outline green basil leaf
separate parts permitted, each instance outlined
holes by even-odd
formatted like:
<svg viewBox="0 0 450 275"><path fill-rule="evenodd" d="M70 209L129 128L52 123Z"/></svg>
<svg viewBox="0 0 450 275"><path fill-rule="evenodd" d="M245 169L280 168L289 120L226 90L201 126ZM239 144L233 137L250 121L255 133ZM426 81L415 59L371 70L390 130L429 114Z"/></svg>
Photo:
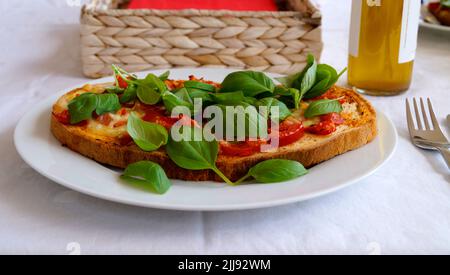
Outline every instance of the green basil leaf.
<svg viewBox="0 0 450 275"><path fill-rule="evenodd" d="M159 194L164 194L171 188L171 183L162 167L158 164L150 161L141 161L129 165L125 170L121 178L128 183L138 188L146 190Z"/></svg>
<svg viewBox="0 0 450 275"><path fill-rule="evenodd" d="M109 86L111 87L106 87L105 90L110 93L115 94L120 94L124 93L125 89L121 88L117 86Z"/></svg>
<svg viewBox="0 0 450 275"><path fill-rule="evenodd" d="M68 107L69 112L70 116L70 124L76 124L80 122L91 118L93 113L97 107L97 96L92 93L85 93L76 97L69 102Z"/></svg>
<svg viewBox="0 0 450 275"><path fill-rule="evenodd" d="M203 139L200 141L195 141L193 138L189 141L182 140L180 141L175 141L171 137L166 147L167 153L172 161L177 165L182 168L192 170L214 169L218 153L219 146L216 140L211 141L207 141ZM193 127L194 128L185 128L193 134L197 131L200 131L199 135L202 135L202 129L197 128Z"/></svg>
<svg viewBox="0 0 450 275"><path fill-rule="evenodd" d="M163 102L165 107L170 114L174 108L178 106L183 106L188 107L192 112L194 108L193 102L192 104L192 99L190 99L189 95L185 94L184 95L180 94L174 94L171 92L165 92L162 97Z"/></svg>
<svg viewBox="0 0 450 275"><path fill-rule="evenodd" d="M321 95L326 92L329 88L329 85L333 78L337 77L337 74L333 67L326 68L326 69L321 67L325 65L321 63L318 67L316 77L317 80L316 83L304 96L306 99L317 97Z"/></svg>
<svg viewBox="0 0 450 275"><path fill-rule="evenodd" d="M257 99L253 97L244 97L243 102L250 105L255 105L253 106L257 105L258 99Z"/></svg>
<svg viewBox="0 0 450 275"><path fill-rule="evenodd" d="M227 105L232 105L241 103L244 99L245 97L243 92L241 91L237 91L235 92L223 93L219 93L211 94L211 97L215 102L216 103Z"/></svg>
<svg viewBox="0 0 450 275"><path fill-rule="evenodd" d="M182 88L174 93L178 98L184 101L191 103L193 103L193 101L187 89Z"/></svg>
<svg viewBox="0 0 450 275"><path fill-rule="evenodd" d="M98 94L97 97L97 104L96 111L97 115L101 115L105 113L118 111L121 107L121 105L119 101L119 97L115 94Z"/></svg>
<svg viewBox="0 0 450 275"><path fill-rule="evenodd" d="M184 83L184 87L187 88L192 88L202 90L209 92L214 92L216 91L216 87L210 84L204 83L205 82L193 81L185 81Z"/></svg>
<svg viewBox="0 0 450 275"><path fill-rule="evenodd" d="M137 80L134 82L138 85L137 92L137 96L141 102L151 105L157 104L160 100L163 93L167 91L167 87L163 81L153 74L148 74L145 79Z"/></svg>
<svg viewBox="0 0 450 275"><path fill-rule="evenodd" d="M142 85L139 85L137 89L137 96L141 102L146 104L153 105L157 104L160 100L161 98L161 94L157 91L150 87Z"/></svg>
<svg viewBox="0 0 450 275"><path fill-rule="evenodd" d="M274 78L278 81L284 86L288 88L296 88L300 90L301 88L301 82L309 68L311 68L315 62L314 56L310 54L307 57L307 64L303 70L295 74L284 77Z"/></svg>
<svg viewBox="0 0 450 275"><path fill-rule="evenodd" d="M167 71L165 72L158 77L161 81L164 81L168 79L170 75L170 71Z"/></svg>
<svg viewBox="0 0 450 275"><path fill-rule="evenodd" d="M283 86L277 86L274 91L274 95L277 96L278 100L282 101L288 108L292 108L297 109L299 108L299 104L301 99L301 95L299 90L294 88L287 88Z"/></svg>
<svg viewBox="0 0 450 275"><path fill-rule="evenodd" d="M142 120L133 113L131 113L128 119L127 128L127 133L131 136L138 147L145 151L152 151L156 150L167 143L168 139L168 133L166 129L162 126L158 124L154 123L147 122Z"/></svg>
<svg viewBox="0 0 450 275"><path fill-rule="evenodd" d="M263 106L267 107L267 112L268 110L269 114L263 114L263 115L267 120L270 114L270 116L272 120L276 120L281 121L285 119L292 114L286 105L282 102L275 98L266 98L259 100L257 104L259 106L257 107ZM271 107L278 107L279 111L278 112L278 116L275 116L271 111Z"/></svg>
<svg viewBox="0 0 450 275"><path fill-rule="evenodd" d="M279 85L275 87L274 92L273 94L276 95L285 96L289 96L291 95L288 90L287 86L285 86Z"/></svg>
<svg viewBox="0 0 450 275"><path fill-rule="evenodd" d="M243 91L245 96L254 97L261 93L268 92L273 93L275 86L272 80L263 73L254 71L238 71L227 75L222 84L221 92L226 93L226 92Z"/></svg>
<svg viewBox="0 0 450 275"><path fill-rule="evenodd" d="M289 88L293 87L294 82L301 77L301 76L305 73L303 71L284 77L280 77L274 78L285 87Z"/></svg>
<svg viewBox="0 0 450 275"><path fill-rule="evenodd" d="M134 84L129 84L120 98L120 103L126 103L135 100L137 95L137 86Z"/></svg>
<svg viewBox="0 0 450 275"><path fill-rule="evenodd" d="M446 7L450 8L450 0L441 0L440 3L441 5Z"/></svg>
<svg viewBox="0 0 450 275"><path fill-rule="evenodd" d="M201 99L203 103L213 102L213 100L210 93L204 90L197 89L193 88L184 88L184 87L180 89L177 92L185 90L192 100L193 100L196 98Z"/></svg>
<svg viewBox="0 0 450 275"><path fill-rule="evenodd" d="M316 80L317 64L317 63L312 56L312 55L308 56L311 58L312 57L312 64L306 71L301 81L301 83L300 87L293 87L300 90L301 94L304 94L311 89L314 85Z"/></svg>
<svg viewBox="0 0 450 275"><path fill-rule="evenodd" d="M297 89L293 88L289 88L288 91L290 94L294 103L294 108L297 109L299 108L299 105L302 98L302 93Z"/></svg>
<svg viewBox="0 0 450 275"><path fill-rule="evenodd" d="M338 100L321 99L321 100L314 101L310 103L304 114L305 117L308 118L335 112L338 113L342 112L342 107Z"/></svg>
<svg viewBox="0 0 450 275"><path fill-rule="evenodd" d="M271 159L259 163L250 169L248 173L251 176L256 179L257 182L264 183L273 183L287 181L304 175L309 172L304 168L302 164L296 161L280 159Z"/></svg>

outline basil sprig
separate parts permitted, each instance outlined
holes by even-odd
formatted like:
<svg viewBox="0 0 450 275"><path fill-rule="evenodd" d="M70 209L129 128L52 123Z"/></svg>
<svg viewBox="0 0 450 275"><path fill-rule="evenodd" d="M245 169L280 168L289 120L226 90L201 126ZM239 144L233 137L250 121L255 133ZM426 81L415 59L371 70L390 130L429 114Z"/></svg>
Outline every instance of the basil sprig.
<svg viewBox="0 0 450 275"><path fill-rule="evenodd" d="M128 165L121 177L122 179L131 185L135 187L159 194L164 194L171 188L171 183L162 167L156 163L149 161L142 161Z"/></svg>
<svg viewBox="0 0 450 275"><path fill-rule="evenodd" d="M70 116L70 124L76 124L82 121L92 118L92 114L94 111L99 115L109 112L115 112L121 108L117 94L104 94L84 93L69 101L68 108Z"/></svg>
<svg viewBox="0 0 450 275"><path fill-rule="evenodd" d="M304 168L302 164L296 161L281 159L271 159L259 163L250 169L247 174L234 184L238 184L242 182L251 177L253 177L257 182L262 183L274 183L286 181L291 180L295 178L300 177L307 174L308 170Z"/></svg>
<svg viewBox="0 0 450 275"><path fill-rule="evenodd" d="M322 115L335 112L338 113L342 112L342 106L339 102L338 100L322 99L320 100L314 101L310 103L308 107L305 111L304 115L306 118L310 118L316 116Z"/></svg>
<svg viewBox="0 0 450 275"><path fill-rule="evenodd" d="M193 127L189 128L184 126L184 130L188 131L188 135L191 137L187 140L176 141L170 138L166 148L167 153L172 161L177 165L182 168L190 170L203 170L208 169L212 170L228 184L233 185L233 184L217 167L215 163L218 155L219 147L218 143L214 138L212 141L208 141L203 138L196 141L193 137L196 133L199 137L203 137L202 129Z"/></svg>
<svg viewBox="0 0 450 275"><path fill-rule="evenodd" d="M194 139L175 141L170 137L166 149L167 153L172 161L177 165L182 168L190 170L202 170L209 169L213 171L228 184L235 185L243 182L247 179L251 177L255 178L257 182L264 183L272 183L286 181L306 174L307 170L299 162L288 160L274 159L261 162L250 169L248 173L238 181L234 183L229 179L217 168L216 163L219 146L217 140L207 141L203 139L194 142ZM199 136L202 136L201 129L193 127L184 129L189 129L189 135L194 135L196 131Z"/></svg>
<svg viewBox="0 0 450 275"><path fill-rule="evenodd" d="M166 129L162 126L158 124L144 121L137 117L135 113L131 113L128 119L127 126L127 132L132 138L136 145L140 148L145 151L152 151L156 150L167 143L168 139L168 133Z"/></svg>
<svg viewBox="0 0 450 275"><path fill-rule="evenodd" d="M266 92L273 93L275 86L271 78L270 78L261 72L251 71L237 71L239 72L234 72L226 76L226 77L222 83L222 87L220 91L224 93L228 92L243 91L246 96L250 97L254 97L262 93Z"/></svg>
<svg viewBox="0 0 450 275"><path fill-rule="evenodd" d="M300 72L286 77L276 78L283 85L288 88L295 88L299 90L302 97L308 99L320 96L333 86L337 81L342 74L347 70L345 69L338 74L336 70L332 67L326 64L317 64L317 63L312 55L308 55L307 65L304 70Z"/></svg>
<svg viewBox="0 0 450 275"><path fill-rule="evenodd" d="M164 82L169 76L170 72L168 71L159 76L149 73L144 79L138 79L136 76L132 75L115 65L111 65L115 74L116 82L116 86L118 86L117 80L118 76L126 82L127 82L128 86L124 91L122 96L120 100L121 103L125 103L134 100L137 96L140 101L146 104L152 105L157 104L160 100L163 93L168 90ZM120 91L116 89L115 91ZM112 89L109 90L113 91Z"/></svg>
<svg viewBox="0 0 450 275"><path fill-rule="evenodd" d="M237 185L242 183L249 178L253 178L259 183L275 183L287 181L307 174L308 170L305 169L302 164L296 161L280 159L273 159L264 161L259 163L250 169L246 175L234 183L229 180L215 165L216 157L216 148L214 146L209 151L206 149L201 152L197 149L190 150L192 158L178 159L176 163L181 167L205 167L196 169L185 168L190 170L209 169L213 169L225 181L231 185ZM159 164L149 161L140 161L129 165L121 176L121 179L136 188L158 194L164 194L171 188L171 183L164 170ZM185 165L194 160L196 164Z"/></svg>

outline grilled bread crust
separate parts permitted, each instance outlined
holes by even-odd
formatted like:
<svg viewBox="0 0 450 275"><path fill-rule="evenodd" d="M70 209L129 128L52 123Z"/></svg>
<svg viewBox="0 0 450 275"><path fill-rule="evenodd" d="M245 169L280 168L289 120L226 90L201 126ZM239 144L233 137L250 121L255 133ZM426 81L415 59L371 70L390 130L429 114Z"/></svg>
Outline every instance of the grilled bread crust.
<svg viewBox="0 0 450 275"><path fill-rule="evenodd" d="M236 157L219 155L216 164L219 169L231 180L236 180L245 175L250 168L259 162L270 159L286 159L299 161L306 167L310 167L344 153L358 148L368 143L374 139L377 133L376 120L376 113L372 105L359 94L348 89L339 88L346 97L351 97L357 104L360 117L355 124L343 127L338 127L338 131L326 136L307 134L300 140L292 144L278 148L275 152L263 152L245 157ZM79 153L100 163L122 168L126 168L130 164L144 160L153 161L161 165L169 178L196 181L222 181L212 170L187 170L179 167L170 160L163 147L156 151L150 152L143 151L134 144L122 145L113 142L110 138L97 136L85 131L83 127L62 124L52 114L51 123L51 132L61 144Z"/></svg>

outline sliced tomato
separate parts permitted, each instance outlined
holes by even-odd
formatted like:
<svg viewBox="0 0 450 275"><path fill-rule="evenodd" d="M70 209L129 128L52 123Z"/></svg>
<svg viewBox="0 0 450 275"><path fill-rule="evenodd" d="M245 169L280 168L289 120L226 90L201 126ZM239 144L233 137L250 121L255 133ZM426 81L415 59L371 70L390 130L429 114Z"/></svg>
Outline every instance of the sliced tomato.
<svg viewBox="0 0 450 275"><path fill-rule="evenodd" d="M59 113L53 113L53 114L58 121L63 124L67 124L66 125L70 124L70 115L68 110L64 110L63 112Z"/></svg>
<svg viewBox="0 0 450 275"><path fill-rule="evenodd" d="M126 80L121 77L122 76L117 75L116 78L118 82L119 87L123 89L126 89L128 86L128 84Z"/></svg>
<svg viewBox="0 0 450 275"><path fill-rule="evenodd" d="M343 124L345 122L343 118L337 113L331 113L324 115L320 116L320 120L323 121L332 121L336 126L339 125Z"/></svg>
<svg viewBox="0 0 450 275"><path fill-rule="evenodd" d="M198 125L195 120L192 120L191 118L181 114L179 117L171 117L166 115L165 107L154 105L144 105L143 109L145 113L144 117L142 119L145 121L151 122L159 124L169 130L177 121L182 120L181 123L182 125L191 126L196 126Z"/></svg>
<svg viewBox="0 0 450 275"><path fill-rule="evenodd" d="M290 117L281 122L278 129L270 129L270 138L275 138L278 134L279 142L279 146L283 146L291 144L297 141L304 136L305 130L303 125L301 121Z"/></svg>
<svg viewBox="0 0 450 275"><path fill-rule="evenodd" d="M438 2L430 2L428 5L428 10L433 13L440 8L441 4Z"/></svg>
<svg viewBox="0 0 450 275"><path fill-rule="evenodd" d="M117 111L116 114L123 116L124 115L128 113L126 112L128 112L126 108L123 107Z"/></svg>
<svg viewBox="0 0 450 275"><path fill-rule="evenodd" d="M259 140L257 141L251 141L233 142L221 141L220 144L220 153L224 155L231 156L241 156L239 157L249 156L254 154L260 152L260 148L263 143L265 143L265 141Z"/></svg>
<svg viewBox="0 0 450 275"><path fill-rule="evenodd" d="M71 124L70 121L70 114L68 110L65 110L60 113L53 113L53 114L58 121L63 124L67 125L78 126L83 127L88 125L88 120L84 120L76 124Z"/></svg>
<svg viewBox="0 0 450 275"><path fill-rule="evenodd" d="M306 129L307 132L318 135L328 135L336 131L336 126L332 121L328 120L326 121L322 121L317 124L311 126Z"/></svg>
<svg viewBox="0 0 450 275"><path fill-rule="evenodd" d="M95 117L96 121L97 121L103 125L108 126L112 120L112 118L110 114L108 113L98 116Z"/></svg>

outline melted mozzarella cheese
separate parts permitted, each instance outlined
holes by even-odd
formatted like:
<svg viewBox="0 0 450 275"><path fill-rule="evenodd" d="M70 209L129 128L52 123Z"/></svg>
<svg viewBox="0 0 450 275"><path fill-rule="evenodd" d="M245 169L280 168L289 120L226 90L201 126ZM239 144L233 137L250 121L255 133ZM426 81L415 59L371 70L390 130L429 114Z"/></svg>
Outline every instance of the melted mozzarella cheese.
<svg viewBox="0 0 450 275"><path fill-rule="evenodd" d="M121 115L117 114L109 113L111 120L109 124L105 125L101 123L96 120L89 120L88 127L87 126L88 130L89 131L95 134L112 137L116 137L126 133L126 122L128 119L129 114L128 111L125 115ZM114 127L113 126L120 122L125 122L124 125Z"/></svg>
<svg viewBox="0 0 450 275"><path fill-rule="evenodd" d="M353 102L354 103L346 103L342 104L343 110L341 113L344 117L344 118L348 118L354 120L355 120L359 119L361 115L358 109L357 103Z"/></svg>

